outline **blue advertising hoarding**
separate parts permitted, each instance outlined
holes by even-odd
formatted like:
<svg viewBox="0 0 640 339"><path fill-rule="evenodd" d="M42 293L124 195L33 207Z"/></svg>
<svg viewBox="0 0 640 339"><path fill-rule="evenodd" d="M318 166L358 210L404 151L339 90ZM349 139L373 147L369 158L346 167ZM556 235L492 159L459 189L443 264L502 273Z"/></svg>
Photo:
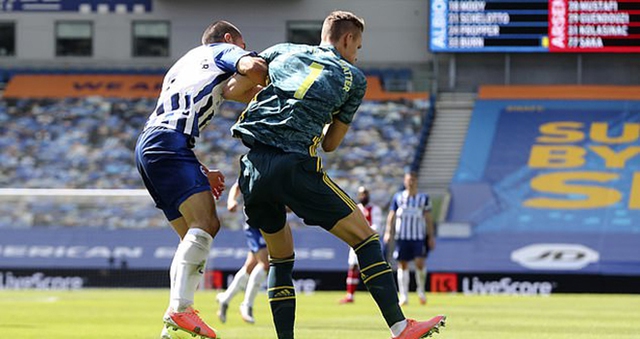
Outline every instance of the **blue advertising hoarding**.
<svg viewBox="0 0 640 339"><path fill-rule="evenodd" d="M61 228L4 229L0 242L0 268L64 268L93 269L113 268L125 262L128 269L168 269L179 240L176 234L170 229L123 229L113 230L65 227ZM302 230L293 230L296 247L296 269L319 271L344 270L347 266L348 246L327 232L316 227L309 227ZM243 265L248 251L243 231L221 230L214 239L209 258L208 265L210 269L223 270L236 270Z"/></svg>
<svg viewBox="0 0 640 339"><path fill-rule="evenodd" d="M499 233L480 233L465 239L438 239L436 250L429 254L428 265L431 272L456 272L549 273L553 274L567 273L621 275L640 275L640 234L608 234L552 232L532 233L503 232ZM174 232L168 229L112 230L81 228L33 229L5 229L0 240L0 270L91 270L118 269L124 265L131 271L168 269L179 240ZM314 228L304 228L293 232L296 248L295 271L332 272L346 273L347 266L348 246L327 232ZM223 230L215 237L208 263L208 270L234 271L242 266L246 258L247 248L243 232Z"/></svg>

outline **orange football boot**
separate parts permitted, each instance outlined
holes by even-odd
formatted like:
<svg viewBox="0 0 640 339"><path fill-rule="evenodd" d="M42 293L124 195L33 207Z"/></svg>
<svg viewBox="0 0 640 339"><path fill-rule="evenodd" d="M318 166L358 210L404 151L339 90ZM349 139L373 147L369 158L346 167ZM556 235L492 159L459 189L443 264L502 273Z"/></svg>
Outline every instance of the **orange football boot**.
<svg viewBox="0 0 640 339"><path fill-rule="evenodd" d="M419 322L415 320L411 319L407 319L407 326L401 334L397 337L391 339L417 339L429 337L435 333L439 333L439 328L445 326L446 316L440 315L423 322Z"/></svg>
<svg viewBox="0 0 640 339"><path fill-rule="evenodd" d="M204 322L198 315L198 311L189 306L184 312L177 312L171 309L169 309L165 315L163 320L165 324L165 327L175 330L181 330L190 334L195 337L198 336L202 339L216 339L217 337L215 331Z"/></svg>

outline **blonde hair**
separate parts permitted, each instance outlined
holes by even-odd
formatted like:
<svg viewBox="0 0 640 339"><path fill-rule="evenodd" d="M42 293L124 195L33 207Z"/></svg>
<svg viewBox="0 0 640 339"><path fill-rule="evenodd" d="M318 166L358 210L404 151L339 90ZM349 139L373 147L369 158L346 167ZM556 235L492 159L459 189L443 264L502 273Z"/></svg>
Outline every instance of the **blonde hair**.
<svg viewBox="0 0 640 339"><path fill-rule="evenodd" d="M344 11L334 11L325 18L322 28L321 36L323 41L328 41L333 43L338 41L344 34L348 33L361 34L364 30L365 24L363 19L350 12Z"/></svg>

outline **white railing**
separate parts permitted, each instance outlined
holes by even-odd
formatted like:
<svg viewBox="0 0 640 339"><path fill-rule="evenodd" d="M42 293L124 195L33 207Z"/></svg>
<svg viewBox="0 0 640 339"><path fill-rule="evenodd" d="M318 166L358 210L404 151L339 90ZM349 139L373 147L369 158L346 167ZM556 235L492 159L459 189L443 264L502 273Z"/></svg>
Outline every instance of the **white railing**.
<svg viewBox="0 0 640 339"><path fill-rule="evenodd" d="M18 196L27 197L41 197L46 196L69 197L90 197L101 196L124 197L138 197L143 196L150 199L148 192L143 189L43 189L21 188L0 188L0 199L7 197L14 197Z"/></svg>
<svg viewBox="0 0 640 339"><path fill-rule="evenodd" d="M110 229L125 228L141 228L170 227L163 213L155 205L148 192L143 189L42 189L2 188L0 192L0 228L59 227L97 227ZM228 213L224 204L218 202L218 214L224 227L239 229L243 224L243 213Z"/></svg>
<svg viewBox="0 0 640 339"><path fill-rule="evenodd" d="M154 204L148 193L144 190L122 189L23 189L5 188L0 190L0 228L57 227L84 227L127 228L168 227L167 222L160 211L154 208Z"/></svg>

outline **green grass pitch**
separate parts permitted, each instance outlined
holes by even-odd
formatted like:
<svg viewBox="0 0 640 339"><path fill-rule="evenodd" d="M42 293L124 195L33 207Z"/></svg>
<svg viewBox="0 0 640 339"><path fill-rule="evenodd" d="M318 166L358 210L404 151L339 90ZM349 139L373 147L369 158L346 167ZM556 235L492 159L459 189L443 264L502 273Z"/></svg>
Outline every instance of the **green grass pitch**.
<svg viewBox="0 0 640 339"><path fill-rule="evenodd" d="M423 319L439 314L448 315L447 325L436 338L457 339L461 338L480 339L539 339L640 338L640 295L553 295L548 297L484 296L467 296L452 294L431 294L427 306L419 306L415 294L404 311L408 317ZM161 318L167 304L168 290L160 289L90 289L75 291L0 291L0 338L7 339L70 339L75 338L90 339L127 338L158 339L161 329ZM359 339L390 338L389 333L374 303L366 292L356 294L356 304L338 306L337 301L343 294L339 292L318 292L310 295L298 295L296 337L302 339ZM254 312L257 322L253 325L242 323L237 310L242 296L238 294L230 306L227 324L220 324L216 316L215 291L199 291L196 297L196 306L204 319L217 329L221 339L274 339L275 335L265 294L258 296Z"/></svg>

